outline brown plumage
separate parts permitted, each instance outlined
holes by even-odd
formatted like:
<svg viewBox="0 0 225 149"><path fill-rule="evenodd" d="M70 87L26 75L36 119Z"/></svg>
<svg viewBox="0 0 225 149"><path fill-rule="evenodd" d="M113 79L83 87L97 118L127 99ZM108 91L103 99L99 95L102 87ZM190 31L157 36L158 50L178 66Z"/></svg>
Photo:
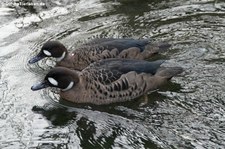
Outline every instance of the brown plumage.
<svg viewBox="0 0 225 149"><path fill-rule="evenodd" d="M143 95L150 91L157 89L158 87L162 85L174 76L182 72L184 70L180 67L159 67L165 61L161 60L150 62L141 60L119 59L108 59L97 62L90 65L86 68L80 72L68 69L69 68L59 67L53 68L46 76L42 83L32 86L32 90L38 90L47 87L56 87L61 89L60 94L61 98L76 103L90 103L99 105L125 101L130 100Z"/></svg>
<svg viewBox="0 0 225 149"><path fill-rule="evenodd" d="M96 39L84 45L69 53L64 45L57 41L49 41L45 43L38 54L33 58L29 60L30 64L34 63L46 57L52 57L56 58L57 66L60 66L78 70L82 70L92 63L102 59L115 58L120 58L143 59L147 59L156 54L163 51L167 50L171 45L167 43L151 43L147 40L143 39L142 40L132 39L117 39L111 38L107 39L103 38L101 39Z"/></svg>

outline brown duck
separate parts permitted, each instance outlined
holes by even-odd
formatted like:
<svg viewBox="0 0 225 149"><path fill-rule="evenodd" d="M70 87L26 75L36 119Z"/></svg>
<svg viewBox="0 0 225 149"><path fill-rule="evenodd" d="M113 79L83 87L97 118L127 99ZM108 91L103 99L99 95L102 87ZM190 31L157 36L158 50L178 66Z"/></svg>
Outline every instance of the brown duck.
<svg viewBox="0 0 225 149"><path fill-rule="evenodd" d="M138 39L127 39L104 38L98 39L93 40L77 49L69 53L64 45L57 41L49 41L44 44L40 52L36 56L29 60L30 64L34 63L46 57L51 57L56 58L57 66L61 66L78 70L82 70L90 64L94 62L102 59L113 58L120 58L143 59L147 59L156 54L160 52L164 51L170 47L170 44L166 43L152 43L148 40L144 39L136 40Z"/></svg>
<svg viewBox="0 0 225 149"><path fill-rule="evenodd" d="M142 60L120 59L106 59L91 64L86 68L80 72L63 67L58 67L54 68L47 74L42 82L32 86L31 88L33 91L48 87L55 87L61 89L60 94L61 98L76 103L90 103L99 105L113 103L118 102L122 102L133 99L145 94L150 91L154 90L161 86L170 79L174 76L182 72L184 70L180 67L159 67L165 60L159 60L151 62L146 61Z"/></svg>

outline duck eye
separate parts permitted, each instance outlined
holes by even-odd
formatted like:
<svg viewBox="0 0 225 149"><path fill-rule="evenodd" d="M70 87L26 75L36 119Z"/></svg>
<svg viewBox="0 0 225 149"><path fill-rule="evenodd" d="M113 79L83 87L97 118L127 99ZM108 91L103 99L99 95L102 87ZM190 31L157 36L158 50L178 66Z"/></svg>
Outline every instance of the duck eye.
<svg viewBox="0 0 225 149"><path fill-rule="evenodd" d="M58 83L54 78L50 77L49 76L48 80L52 85L57 86L58 86Z"/></svg>
<svg viewBox="0 0 225 149"><path fill-rule="evenodd" d="M45 50L43 50L43 53L48 56L51 56L51 53L49 51Z"/></svg>

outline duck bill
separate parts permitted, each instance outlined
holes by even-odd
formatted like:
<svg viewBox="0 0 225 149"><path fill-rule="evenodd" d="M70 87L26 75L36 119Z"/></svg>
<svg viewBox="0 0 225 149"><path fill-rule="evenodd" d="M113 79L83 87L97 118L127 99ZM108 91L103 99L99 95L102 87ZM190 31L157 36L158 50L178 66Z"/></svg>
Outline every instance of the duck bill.
<svg viewBox="0 0 225 149"><path fill-rule="evenodd" d="M46 83L48 82L39 82L41 83L34 84L31 88L32 91L36 91L41 89L49 87L50 86Z"/></svg>
<svg viewBox="0 0 225 149"><path fill-rule="evenodd" d="M30 65L31 64L35 63L46 57L45 55L44 55L40 52L38 55L32 58L28 61Z"/></svg>

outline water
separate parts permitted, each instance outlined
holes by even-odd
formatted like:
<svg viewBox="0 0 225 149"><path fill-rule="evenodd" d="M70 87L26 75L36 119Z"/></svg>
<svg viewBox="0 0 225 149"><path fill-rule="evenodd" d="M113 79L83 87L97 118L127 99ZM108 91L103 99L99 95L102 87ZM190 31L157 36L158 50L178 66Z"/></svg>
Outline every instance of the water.
<svg viewBox="0 0 225 149"><path fill-rule="evenodd" d="M153 1L143 0L119 0L115 1L105 0L93 0L49 1L43 5L31 6L17 6L19 1L11 2L4 0L0 2L0 42L0 148L12 149L17 148L127 148L206 148L225 148L225 129L224 125L225 119L225 73L225 49L225 3L221 0L157 0ZM143 107L139 106L141 100L105 106L75 105L71 107L71 104L64 101L58 101L58 97L54 90L44 90L37 92L32 92L30 88L32 84L42 79L44 75L54 64L50 58L34 65L27 64L28 59L37 53L44 42L48 40L58 40L65 44L70 50L96 37L116 37L151 38L156 41L166 40L174 44L170 50L157 58L163 58L168 59L166 66L181 66L186 70L183 76L175 78L163 88L149 95L149 103ZM40 1L33 0L33 3L40 3ZM25 2L32 2L31 0Z"/></svg>

